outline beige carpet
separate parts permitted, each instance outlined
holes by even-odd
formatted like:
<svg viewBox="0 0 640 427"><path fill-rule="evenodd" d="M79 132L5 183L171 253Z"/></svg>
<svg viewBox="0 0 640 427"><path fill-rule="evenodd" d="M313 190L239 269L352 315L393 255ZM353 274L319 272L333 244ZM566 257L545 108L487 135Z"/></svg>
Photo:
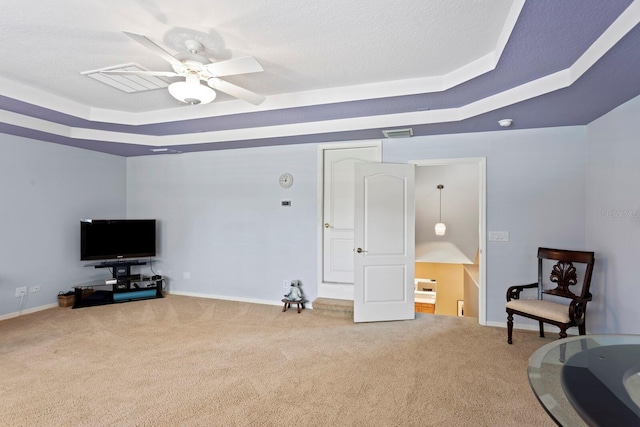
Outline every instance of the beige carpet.
<svg viewBox="0 0 640 427"><path fill-rule="evenodd" d="M419 314L415 321L355 324L345 319L322 316L310 310L281 312L281 307L177 296L83 309L55 308L0 322L0 425L17 426L197 425L210 426L554 426L530 389L526 373L528 359L533 351L554 338L542 339L532 332L515 331L513 346L506 343L506 329L477 326L474 319Z"/></svg>

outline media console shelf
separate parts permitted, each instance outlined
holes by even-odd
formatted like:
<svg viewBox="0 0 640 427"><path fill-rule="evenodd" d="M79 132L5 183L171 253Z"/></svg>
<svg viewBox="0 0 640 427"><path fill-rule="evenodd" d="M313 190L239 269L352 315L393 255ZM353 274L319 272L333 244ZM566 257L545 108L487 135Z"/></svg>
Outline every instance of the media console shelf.
<svg viewBox="0 0 640 427"><path fill-rule="evenodd" d="M136 274L131 274L130 266L135 265L146 265L145 261L122 261L124 262L103 263L91 266L98 268L113 268L113 279L102 283L74 286L74 303L73 308L85 307L109 304L128 301L163 297L163 279L160 275L148 276ZM102 290L95 288L107 288Z"/></svg>

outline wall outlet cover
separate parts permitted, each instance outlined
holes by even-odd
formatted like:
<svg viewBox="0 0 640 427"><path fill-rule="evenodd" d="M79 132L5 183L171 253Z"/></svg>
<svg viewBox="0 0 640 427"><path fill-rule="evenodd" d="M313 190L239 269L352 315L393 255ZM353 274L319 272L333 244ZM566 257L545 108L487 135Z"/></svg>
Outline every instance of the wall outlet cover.
<svg viewBox="0 0 640 427"><path fill-rule="evenodd" d="M488 241L504 242L508 242L509 240L509 232L507 231L489 231L488 234Z"/></svg>

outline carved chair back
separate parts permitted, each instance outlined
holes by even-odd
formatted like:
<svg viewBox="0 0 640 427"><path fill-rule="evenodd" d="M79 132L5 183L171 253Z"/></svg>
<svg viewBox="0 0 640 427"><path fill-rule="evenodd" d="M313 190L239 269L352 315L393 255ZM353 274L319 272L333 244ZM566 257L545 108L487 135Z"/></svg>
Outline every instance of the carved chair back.
<svg viewBox="0 0 640 427"><path fill-rule="evenodd" d="M578 251L543 248L538 248L538 298L542 299L544 294L571 299L578 297L591 300L590 285L594 262L594 253ZM549 260L555 263L552 268L550 273L544 270ZM550 282L555 284L555 289L551 286L545 286L545 274L549 274L548 278ZM579 273L574 263L584 265L584 272ZM578 276L582 276L582 283L579 283Z"/></svg>

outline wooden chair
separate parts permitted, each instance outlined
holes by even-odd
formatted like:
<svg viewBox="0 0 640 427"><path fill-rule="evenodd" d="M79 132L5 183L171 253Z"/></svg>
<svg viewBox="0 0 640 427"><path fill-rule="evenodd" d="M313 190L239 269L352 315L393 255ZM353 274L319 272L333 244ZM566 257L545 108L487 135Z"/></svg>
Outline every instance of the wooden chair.
<svg viewBox="0 0 640 427"><path fill-rule="evenodd" d="M513 315L519 315L539 321L540 337L544 337L543 323L548 323L560 327L559 339L568 337L566 331L569 327L578 326L580 335L585 335L586 331L585 323L587 303L592 300L592 295L589 290L594 262L594 252L589 252L543 248L538 248L538 282L526 285L512 286L508 288L506 296L507 301L506 305L508 337L508 343L512 345ZM520 295L523 290L537 288L537 299L521 299ZM556 284L554 289L550 283L543 281L543 268L548 268L555 262L550 271L549 281ZM579 274L583 279L581 288L577 287ZM585 267L580 273L573 263ZM573 293L570 287L574 287L577 292ZM543 301L543 295L548 299Z"/></svg>

